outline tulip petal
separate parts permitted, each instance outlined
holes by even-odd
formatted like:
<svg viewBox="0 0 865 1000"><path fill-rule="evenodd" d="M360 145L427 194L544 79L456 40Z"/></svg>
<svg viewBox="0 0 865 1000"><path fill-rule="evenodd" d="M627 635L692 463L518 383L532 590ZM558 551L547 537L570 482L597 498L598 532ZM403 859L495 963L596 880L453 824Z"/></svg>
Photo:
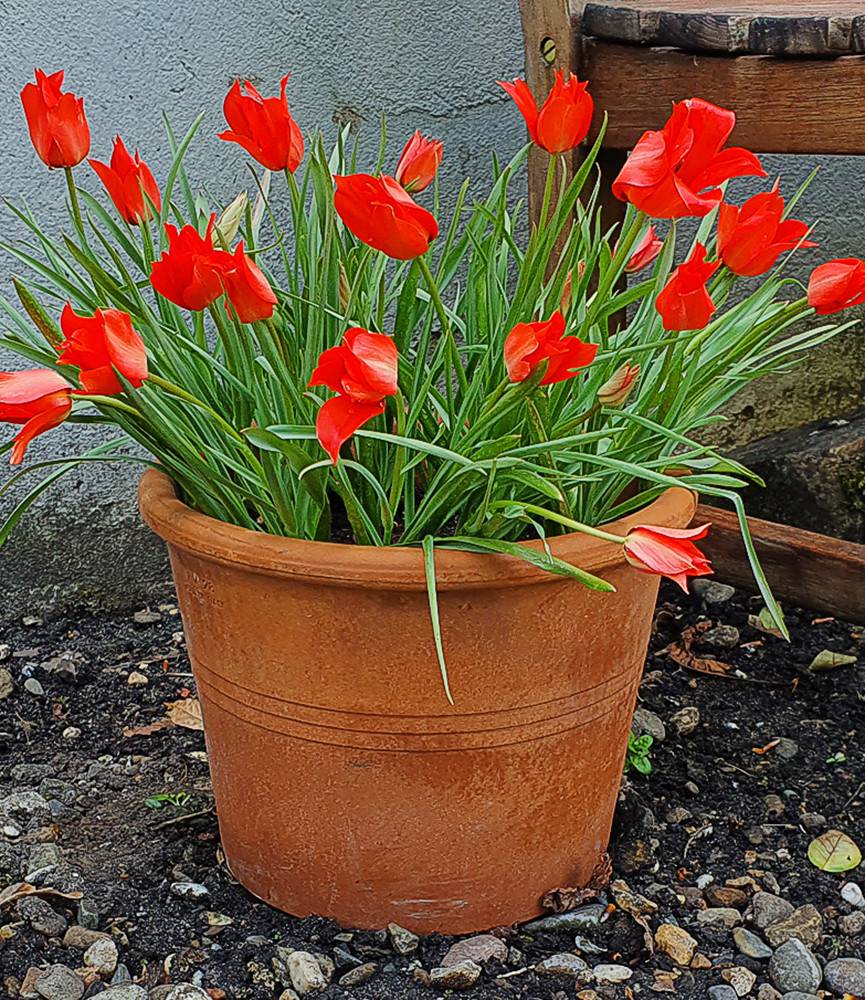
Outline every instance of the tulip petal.
<svg viewBox="0 0 865 1000"><path fill-rule="evenodd" d="M335 465L338 461L340 448L344 442L350 438L359 427L385 410L385 402L381 400L377 402L357 402L348 396L338 395L326 401L319 409L316 420L316 434L319 441Z"/></svg>
<svg viewBox="0 0 865 1000"><path fill-rule="evenodd" d="M25 455L27 448L35 437L61 424L69 415L71 411L71 403L68 391L64 391L44 398L45 408L27 421L15 438L10 458L10 465L20 465Z"/></svg>

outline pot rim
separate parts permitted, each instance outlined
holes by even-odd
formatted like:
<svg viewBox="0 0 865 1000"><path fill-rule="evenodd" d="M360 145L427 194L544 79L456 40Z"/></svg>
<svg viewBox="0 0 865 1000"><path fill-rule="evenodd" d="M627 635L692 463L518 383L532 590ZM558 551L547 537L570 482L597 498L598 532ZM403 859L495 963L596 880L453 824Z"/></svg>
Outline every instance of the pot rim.
<svg viewBox="0 0 865 1000"><path fill-rule="evenodd" d="M210 561L264 575L339 586L383 590L426 590L423 553L419 547L374 546L306 540L277 536L229 524L192 509L179 499L174 482L159 469L146 469L138 487L139 509L146 524L169 545ZM564 581L562 577L507 555L438 549L435 557L437 590L450 590L509 587ZM666 527L680 527L689 524L696 509L696 495L684 487L671 487L645 508L603 526L612 532L625 535L630 528L643 523ZM547 542L556 556L594 574L626 565L621 546L579 533L551 537ZM542 551L540 539L519 543Z"/></svg>

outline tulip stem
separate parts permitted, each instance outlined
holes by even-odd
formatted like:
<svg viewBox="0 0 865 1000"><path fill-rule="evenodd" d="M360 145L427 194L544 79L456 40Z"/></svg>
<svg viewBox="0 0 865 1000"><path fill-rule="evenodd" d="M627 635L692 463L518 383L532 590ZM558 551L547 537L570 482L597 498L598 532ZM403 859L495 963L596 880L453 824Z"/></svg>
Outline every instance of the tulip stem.
<svg viewBox="0 0 865 1000"><path fill-rule="evenodd" d="M72 168L67 166L64 169L75 227L83 243L87 246L87 241L84 229L83 222L78 195L74 180Z"/></svg>
<svg viewBox="0 0 865 1000"><path fill-rule="evenodd" d="M230 424L219 414L202 401L190 393L166 379L152 373L148 377L147 381L180 399L193 405L210 415L229 436L245 446L249 445L247 440Z"/></svg>
<svg viewBox="0 0 865 1000"><path fill-rule="evenodd" d="M585 524L563 515L530 503L519 503L515 505L526 512L534 514L557 522L578 532L586 534L599 539L621 545L625 543L626 538ZM509 506L513 505L513 501L506 501Z"/></svg>
<svg viewBox="0 0 865 1000"><path fill-rule="evenodd" d="M468 388L468 381L458 352L451 325L435 279L429 267L426 257L422 255L417 260L427 286L442 329L442 333L446 340L446 345L451 366L455 369L462 393L465 394Z"/></svg>
<svg viewBox="0 0 865 1000"><path fill-rule="evenodd" d="M555 175L557 171L558 161L558 154L550 154L546 176L542 205L538 221L538 227L541 231L546 225L549 212Z"/></svg>

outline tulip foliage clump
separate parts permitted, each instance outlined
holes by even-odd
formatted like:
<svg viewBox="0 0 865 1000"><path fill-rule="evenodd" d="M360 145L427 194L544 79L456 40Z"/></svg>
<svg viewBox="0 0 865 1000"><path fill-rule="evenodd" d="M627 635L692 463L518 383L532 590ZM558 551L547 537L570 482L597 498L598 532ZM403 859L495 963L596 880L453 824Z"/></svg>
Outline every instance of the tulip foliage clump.
<svg viewBox="0 0 865 1000"><path fill-rule="evenodd" d="M8 328L0 341L32 366L0 375L0 420L20 426L5 448L17 466L34 438L64 423L113 423L122 436L83 454L25 465L9 482L42 468L48 474L17 503L0 541L47 484L83 461L146 461L166 471L190 506L215 518L257 531L312 540L353 538L359 545L422 545L431 584L437 547L504 553L604 590L610 584L522 540L578 531L618 544L633 567L678 581L711 571L696 544L708 526L677 530L642 524L622 536L602 526L644 506L673 484L734 503L753 559L738 490L751 475L701 440L720 407L753 379L788 369L808 350L844 328L835 322L802 323L865 302L865 262L847 258L817 265L806 287L783 271L788 255L812 252L809 225L792 217L777 182L740 204L728 199L728 180L766 175L756 154L729 144L735 114L696 98L677 103L664 128L643 134L611 189L628 207L617 232L603 228L595 160L604 132L585 144L596 115L586 85L559 73L542 107L522 80L501 84L525 119L531 143L493 166L491 184L482 194L448 174L442 143L415 132L396 159L385 145L365 164L351 134L305 134L288 109L285 77L278 96L263 97L248 81L234 84L223 103L228 128L217 137L251 157L252 188L223 209L210 205L184 170L184 154L195 140L200 121L179 141L169 129L174 161L161 179L118 136L108 163L90 158L90 134L81 98L63 91L63 73L37 74L20 95L35 150L46 166L65 172L69 222L60 238L48 234L25 207L12 206L26 233L4 247L13 260L20 308L2 300ZM549 154L545 190L536 220L524 219L521 185L531 144ZM442 177L457 196L447 219L439 204ZM754 558L756 577L775 616L781 618ZM578 169L568 151L585 150Z"/></svg>

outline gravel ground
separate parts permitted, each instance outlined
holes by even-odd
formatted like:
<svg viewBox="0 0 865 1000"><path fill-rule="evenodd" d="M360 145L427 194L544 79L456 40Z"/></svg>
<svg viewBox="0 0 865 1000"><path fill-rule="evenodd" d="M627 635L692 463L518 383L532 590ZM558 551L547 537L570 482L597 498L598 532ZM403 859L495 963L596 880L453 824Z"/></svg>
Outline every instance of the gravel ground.
<svg viewBox="0 0 865 1000"><path fill-rule="evenodd" d="M268 908L233 882L221 855L203 741L177 610L167 595L165 603L125 617L23 618L0 633L0 996L30 1000L202 1000L315 997L368 1000L420 1000L452 992L478 1000L591 1000L663 993L716 1000L865 996L865 872L822 872L807 859L811 839L835 829L865 844L865 629L790 609L791 645L764 630L759 603L718 583L700 581L699 593L689 598L663 589L634 729L653 736L651 775L631 771L624 781L612 844L613 880L592 900L534 923L461 939L415 936L397 927L358 932L319 918L296 919Z"/></svg>

